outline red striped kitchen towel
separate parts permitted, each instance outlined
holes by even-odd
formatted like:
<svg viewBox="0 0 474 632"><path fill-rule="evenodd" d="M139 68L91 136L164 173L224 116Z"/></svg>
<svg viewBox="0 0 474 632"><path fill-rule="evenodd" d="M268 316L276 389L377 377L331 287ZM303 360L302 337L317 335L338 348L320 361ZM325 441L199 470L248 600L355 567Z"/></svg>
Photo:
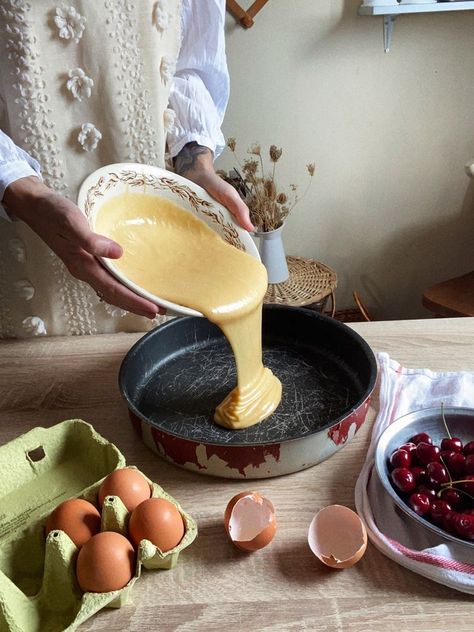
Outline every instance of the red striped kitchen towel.
<svg viewBox="0 0 474 632"><path fill-rule="evenodd" d="M401 512L395 510L395 505L383 488L375 471L374 462L375 449L378 439L387 426L400 416L419 409L440 406L460 406L474 408L474 372L435 372L425 369L412 369L404 368L385 353L379 353L377 357L379 368L379 411L374 424L371 441L366 460L356 484L355 501L357 511L364 522L371 542L383 553L398 563L413 571L442 584L470 594L474 594L474 553L472 549L440 538L434 533L419 526Z"/></svg>

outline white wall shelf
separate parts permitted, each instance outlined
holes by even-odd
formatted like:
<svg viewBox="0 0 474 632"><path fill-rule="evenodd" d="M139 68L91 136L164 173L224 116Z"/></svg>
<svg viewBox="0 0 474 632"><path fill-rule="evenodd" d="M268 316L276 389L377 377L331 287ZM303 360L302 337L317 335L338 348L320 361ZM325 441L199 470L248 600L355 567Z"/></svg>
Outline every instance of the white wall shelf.
<svg viewBox="0 0 474 632"><path fill-rule="evenodd" d="M359 15L364 16L383 16L383 24L384 48L385 52L389 52L391 44L393 30L395 18L400 15L406 14L425 13L435 13L470 10L474 10L474 0L466 1L459 1L455 0L450 2L436 2L407 4L387 5L369 5L371 6L362 5L358 11Z"/></svg>

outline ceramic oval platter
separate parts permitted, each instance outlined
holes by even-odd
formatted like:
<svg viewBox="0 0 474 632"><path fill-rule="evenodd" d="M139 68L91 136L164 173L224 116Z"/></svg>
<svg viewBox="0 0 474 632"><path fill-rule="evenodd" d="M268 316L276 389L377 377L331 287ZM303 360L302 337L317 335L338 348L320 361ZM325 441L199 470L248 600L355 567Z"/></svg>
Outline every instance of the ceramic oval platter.
<svg viewBox="0 0 474 632"><path fill-rule="evenodd" d="M228 210L214 199L201 187L189 180L165 169L149 165L134 163L116 163L99 168L87 177L81 185L78 196L78 206L88 219L91 229L95 231L95 220L97 213L104 201L125 192L145 192L158 198L164 198L173 202L203 221L226 242L258 259L258 250L250 234L237 224ZM150 293L127 278L119 271L111 259L101 258L101 261L108 271L131 290L166 309L168 315L203 316L200 312L174 303Z"/></svg>

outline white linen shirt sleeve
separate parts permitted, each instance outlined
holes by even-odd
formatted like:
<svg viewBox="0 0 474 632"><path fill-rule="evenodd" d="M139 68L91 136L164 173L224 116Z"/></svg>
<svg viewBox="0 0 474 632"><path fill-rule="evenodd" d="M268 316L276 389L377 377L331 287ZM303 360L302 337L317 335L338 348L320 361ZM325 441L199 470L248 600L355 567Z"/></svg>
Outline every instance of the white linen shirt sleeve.
<svg viewBox="0 0 474 632"><path fill-rule="evenodd" d="M37 161L30 156L27 152L16 146L10 138L0 129L0 217L8 220L10 219L1 203L6 188L13 182L23 177L34 176L41 178L40 167Z"/></svg>
<svg viewBox="0 0 474 632"><path fill-rule="evenodd" d="M225 0L182 0L182 46L178 57L176 71L172 84L169 103L176 116L173 127L168 133L167 138L169 152L172 157L176 156L187 143L194 141L212 150L216 158L222 151L226 143L220 129L229 97L229 78L225 50Z"/></svg>

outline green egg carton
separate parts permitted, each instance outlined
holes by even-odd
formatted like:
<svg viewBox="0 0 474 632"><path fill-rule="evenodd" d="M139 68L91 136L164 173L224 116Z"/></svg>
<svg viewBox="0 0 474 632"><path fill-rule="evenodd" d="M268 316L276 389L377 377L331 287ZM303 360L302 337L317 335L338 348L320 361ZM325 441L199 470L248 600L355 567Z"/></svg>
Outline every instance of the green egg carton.
<svg viewBox="0 0 474 632"><path fill-rule="evenodd" d="M79 497L96 503L98 489L103 479L112 471L126 466L124 457L117 447L98 434L91 425L80 419L65 420L49 429L39 427L0 447L0 465L2 473L0 480L0 632L71 632L104 607L120 607L127 602L134 583L139 578L142 566L148 569L169 569L175 566L180 552L192 543L197 535L196 522L161 487L147 478L154 497L165 498L174 503L182 515L185 526L185 536L175 548L164 553L146 539L140 542L135 575L123 589L106 593L83 593L78 585L75 574L75 565L78 549L63 531L52 531L45 537L45 523L52 510L66 499ZM126 535L129 514L119 497L108 496L103 503L101 529L113 531Z"/></svg>

